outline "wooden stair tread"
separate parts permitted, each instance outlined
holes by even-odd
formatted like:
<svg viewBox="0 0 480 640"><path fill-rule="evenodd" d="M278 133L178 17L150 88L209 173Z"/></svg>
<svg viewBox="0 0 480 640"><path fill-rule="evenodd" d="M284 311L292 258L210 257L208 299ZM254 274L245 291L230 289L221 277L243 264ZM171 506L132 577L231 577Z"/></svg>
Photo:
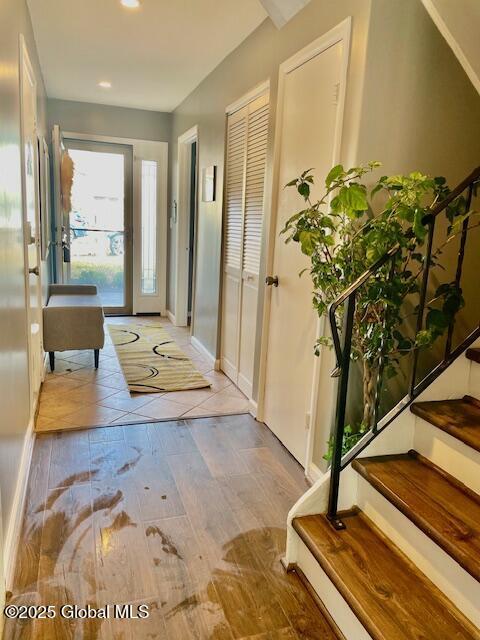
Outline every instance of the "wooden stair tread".
<svg viewBox="0 0 480 640"><path fill-rule="evenodd" d="M353 510L341 516L346 525L346 530L335 531L324 515L305 516L293 519L293 526L312 554L374 640L418 640L423 639L478 640L480 636L476 629L461 613L371 522L361 511Z"/></svg>
<svg viewBox="0 0 480 640"><path fill-rule="evenodd" d="M478 400L469 396L465 396L460 399L437 401L418 402L411 405L411 411L415 414L468 445L478 451L480 451L480 404Z"/></svg>
<svg viewBox="0 0 480 640"><path fill-rule="evenodd" d="M478 363L480 363L480 348L468 348L466 352L466 357L469 359Z"/></svg>
<svg viewBox="0 0 480 640"><path fill-rule="evenodd" d="M356 459L352 464L353 468L368 481L418 527L476 579L480 581L480 497L457 480L412 450L408 454Z"/></svg>

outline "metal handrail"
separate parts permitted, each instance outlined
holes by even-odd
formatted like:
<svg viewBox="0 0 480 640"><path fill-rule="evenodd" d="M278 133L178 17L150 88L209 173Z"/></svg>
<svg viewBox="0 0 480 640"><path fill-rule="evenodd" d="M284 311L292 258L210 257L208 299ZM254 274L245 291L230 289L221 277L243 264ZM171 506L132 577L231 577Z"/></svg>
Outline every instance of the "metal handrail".
<svg viewBox="0 0 480 640"><path fill-rule="evenodd" d="M476 327L466 339L452 351L452 340L455 323L454 318L448 329L444 359L419 382L416 382L420 349L415 349L408 394L382 419L378 421L379 389L383 366L383 354L380 354L381 365L378 376L377 393L374 416L374 423L362 439L344 456L342 455L346 414L352 339L357 291L387 263L392 260L392 274L395 259L401 248L397 243L339 295L329 306L328 314L336 357L336 367L332 373L332 377L340 377L337 394L336 424L333 436L333 450L330 474L331 475L327 516L336 529L342 529L346 527L337 514L341 471L349 464L430 384L480 335L480 327ZM422 329L424 318L436 219L448 206L468 188L467 211L470 207L475 183L480 179L480 167L478 167L424 217L423 223L428 226L428 231L417 321L416 334ZM455 278L455 283L459 286L462 274L468 226L468 218L463 225L460 241L460 247ZM336 313L339 307L346 303L343 329L344 343L342 348L337 322Z"/></svg>

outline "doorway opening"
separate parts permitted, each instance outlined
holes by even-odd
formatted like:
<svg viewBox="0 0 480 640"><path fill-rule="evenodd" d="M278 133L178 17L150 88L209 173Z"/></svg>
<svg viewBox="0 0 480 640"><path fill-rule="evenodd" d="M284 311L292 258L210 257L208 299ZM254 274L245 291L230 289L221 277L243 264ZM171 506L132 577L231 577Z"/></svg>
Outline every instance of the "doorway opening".
<svg viewBox="0 0 480 640"><path fill-rule="evenodd" d="M190 170L190 186L189 221L189 254L188 277L188 300L187 323L191 328L192 320L193 294L193 288L195 235L197 199L196 197L197 189L197 141L195 140L191 145Z"/></svg>
<svg viewBox="0 0 480 640"><path fill-rule="evenodd" d="M176 222L176 271L174 324L178 326L189 326L193 333L195 295L195 267L196 229L198 198L198 136L197 127L194 127L178 138L178 185Z"/></svg>
<svg viewBox="0 0 480 640"><path fill-rule="evenodd" d="M66 239L69 249L64 265L64 281L73 284L96 284L106 314L130 314L132 310L132 206L132 152L130 147L116 144L74 140L66 140L66 147L74 165L70 212L65 217L64 223Z"/></svg>

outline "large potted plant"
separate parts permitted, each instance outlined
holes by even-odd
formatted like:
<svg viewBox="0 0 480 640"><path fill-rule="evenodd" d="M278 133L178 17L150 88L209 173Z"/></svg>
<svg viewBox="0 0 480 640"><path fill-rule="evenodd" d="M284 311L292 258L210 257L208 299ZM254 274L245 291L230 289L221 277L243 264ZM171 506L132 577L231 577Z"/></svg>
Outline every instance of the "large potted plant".
<svg viewBox="0 0 480 640"><path fill-rule="evenodd" d="M400 251L358 291L352 335L352 356L361 371L363 406L358 423L346 425L344 450L348 450L373 425L378 387L382 377L392 378L399 369L402 357L414 350L430 346L444 333L463 304L462 292L454 282L440 283L427 302L424 322L420 330L412 332L411 316L415 315L419 289L425 258L424 244L428 230L428 215L433 205L450 193L444 178L433 178L417 172L408 175L382 176L368 188L366 182L372 179L371 173L381 165L377 162L345 170L341 164L333 167L325 179L325 190L321 198L312 200L311 193L314 178L311 168L285 186L297 189L304 202L304 207L288 220L283 231L287 242L298 242L303 253L310 257L310 273L313 283L313 304L320 316L325 314L329 306L343 291L393 247L398 245ZM449 225L431 257L431 265L435 266L446 245L459 233L465 220L472 212L466 211L465 198L459 197L447 210ZM322 345L331 346L331 338L327 335L319 337L315 349L317 356ZM337 322L341 330L342 318L340 312ZM383 368L379 376L380 360Z"/></svg>

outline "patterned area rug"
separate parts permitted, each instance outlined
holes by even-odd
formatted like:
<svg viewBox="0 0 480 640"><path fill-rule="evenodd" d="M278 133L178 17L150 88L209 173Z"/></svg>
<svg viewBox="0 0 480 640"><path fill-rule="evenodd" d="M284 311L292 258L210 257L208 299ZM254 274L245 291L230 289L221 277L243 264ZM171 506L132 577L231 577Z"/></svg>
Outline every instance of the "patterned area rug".
<svg viewBox="0 0 480 640"><path fill-rule="evenodd" d="M161 325L108 325L108 329L130 391L140 393L167 391L177 391L209 387L210 383L196 370L192 362L181 350Z"/></svg>

